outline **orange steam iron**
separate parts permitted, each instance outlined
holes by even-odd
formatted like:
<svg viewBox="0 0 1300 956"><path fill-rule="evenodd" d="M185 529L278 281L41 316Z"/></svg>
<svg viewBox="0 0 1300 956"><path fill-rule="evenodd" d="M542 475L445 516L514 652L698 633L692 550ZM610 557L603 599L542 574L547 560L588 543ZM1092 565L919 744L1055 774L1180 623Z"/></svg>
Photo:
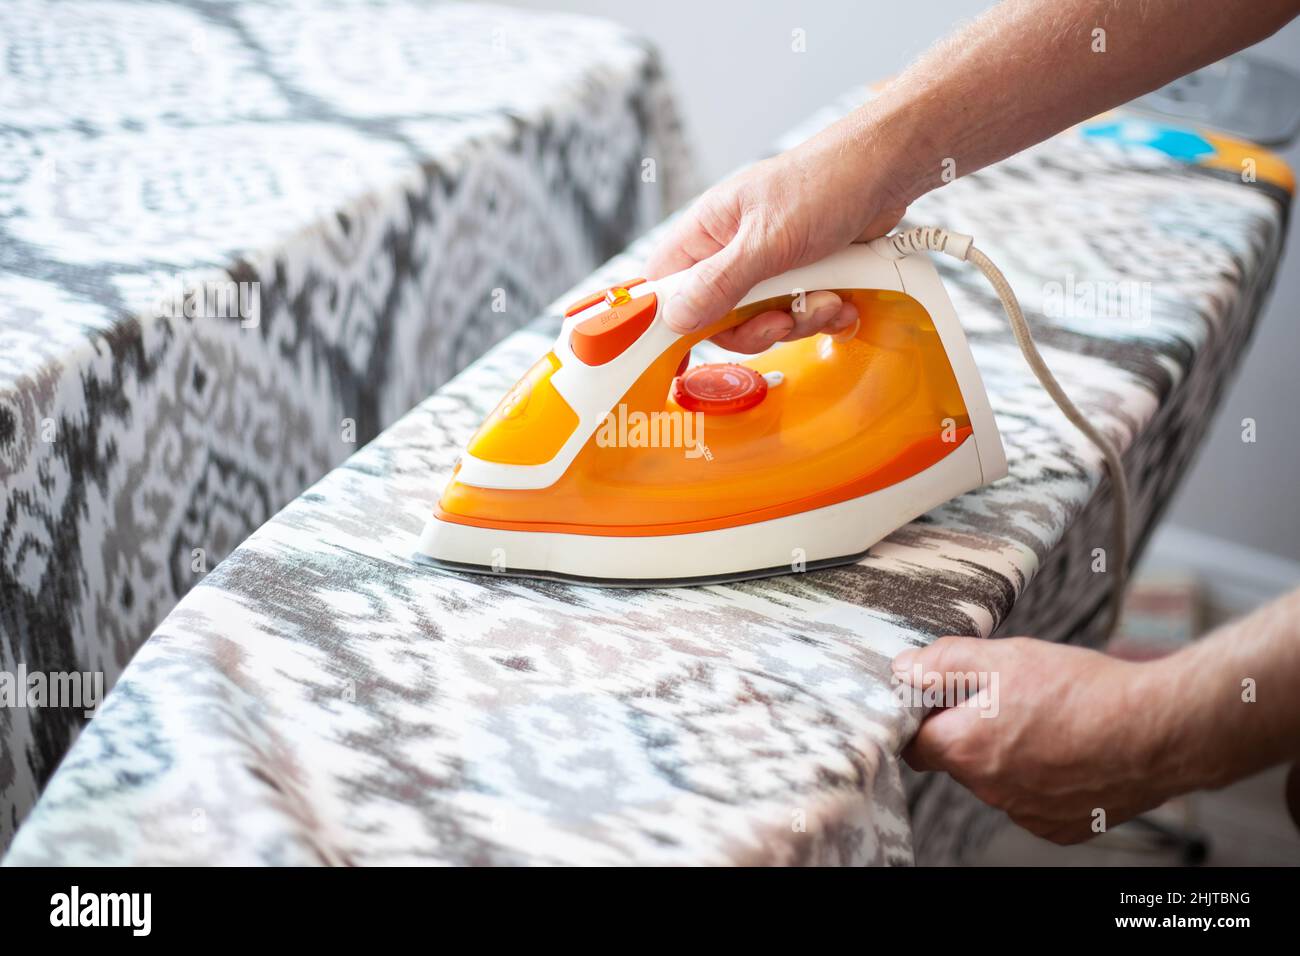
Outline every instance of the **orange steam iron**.
<svg viewBox="0 0 1300 956"><path fill-rule="evenodd" d="M929 257L879 241L848 247L817 263L763 282L716 324L683 337L668 327L661 314L680 277L625 282L572 304L554 345L509 392L470 440L419 541L416 559L455 571L491 572L622 586L657 586L730 581L854 562L885 535L947 500L1005 475L1005 455L982 382L950 300ZM798 308L807 292L829 289L855 304L860 319L855 328L777 345L744 363L688 366L692 345L765 310Z"/></svg>

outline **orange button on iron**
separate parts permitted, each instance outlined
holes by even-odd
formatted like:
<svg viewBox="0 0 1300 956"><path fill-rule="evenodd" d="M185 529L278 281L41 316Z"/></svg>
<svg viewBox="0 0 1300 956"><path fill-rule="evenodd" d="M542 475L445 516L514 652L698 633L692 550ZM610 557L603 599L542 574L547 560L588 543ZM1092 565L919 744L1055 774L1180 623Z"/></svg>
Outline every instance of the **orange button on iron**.
<svg viewBox="0 0 1300 956"><path fill-rule="evenodd" d="M768 383L760 373L746 366L733 363L699 365L689 369L674 381L673 398L683 409L711 414L733 414L754 407L764 399L768 390Z"/></svg>
<svg viewBox="0 0 1300 956"><path fill-rule="evenodd" d="M620 289L625 290L632 288L645 282L645 278L636 278L618 284L606 290L602 290L585 297L571 304L564 313L565 318L570 317L606 300L611 294Z"/></svg>
<svg viewBox="0 0 1300 956"><path fill-rule="evenodd" d="M637 340L653 321L657 308L657 297L653 294L633 299L624 287L616 287L608 292L611 308L576 325L570 337L570 346L575 355L588 366L599 366L612 361Z"/></svg>

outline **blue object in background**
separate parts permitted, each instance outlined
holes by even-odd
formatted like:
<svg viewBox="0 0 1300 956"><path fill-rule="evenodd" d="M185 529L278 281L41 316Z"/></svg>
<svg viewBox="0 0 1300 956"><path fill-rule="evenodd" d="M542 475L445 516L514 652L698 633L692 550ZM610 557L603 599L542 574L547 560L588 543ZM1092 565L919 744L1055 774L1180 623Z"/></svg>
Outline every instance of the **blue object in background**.
<svg viewBox="0 0 1300 956"><path fill-rule="evenodd" d="M1124 145L1141 145L1156 149L1173 158L1194 164L1205 156L1214 154L1216 148L1195 130L1142 119L1124 119L1087 125L1081 128L1082 135L1088 138L1112 140Z"/></svg>

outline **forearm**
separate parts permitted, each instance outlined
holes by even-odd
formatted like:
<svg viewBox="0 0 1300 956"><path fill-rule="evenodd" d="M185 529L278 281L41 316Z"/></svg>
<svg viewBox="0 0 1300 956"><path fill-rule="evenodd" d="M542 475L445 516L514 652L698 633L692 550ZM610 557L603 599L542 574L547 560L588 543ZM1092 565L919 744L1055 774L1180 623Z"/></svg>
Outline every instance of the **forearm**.
<svg viewBox="0 0 1300 956"><path fill-rule="evenodd" d="M871 162L890 162L889 187L901 206L948 181L1011 155L1075 124L1267 37L1300 12L1299 0L1156 0L1005 0L927 53L868 104L829 131L837 145L858 144Z"/></svg>
<svg viewBox="0 0 1300 956"><path fill-rule="evenodd" d="M1221 786L1286 760L1300 759L1300 589L1215 632L1186 649L1143 668L1143 678L1137 684L1135 711L1147 715L1147 724L1155 746L1156 769L1169 775L1182 791Z"/></svg>

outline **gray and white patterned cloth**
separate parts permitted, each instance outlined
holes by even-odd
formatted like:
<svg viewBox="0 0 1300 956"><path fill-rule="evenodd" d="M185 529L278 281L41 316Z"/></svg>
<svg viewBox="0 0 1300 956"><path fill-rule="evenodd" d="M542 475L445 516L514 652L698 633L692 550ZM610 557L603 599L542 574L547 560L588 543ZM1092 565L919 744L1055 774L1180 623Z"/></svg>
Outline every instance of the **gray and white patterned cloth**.
<svg viewBox="0 0 1300 956"><path fill-rule="evenodd" d="M1020 632L1087 642L1097 639L1112 576L1094 571L1094 549L1109 546L1110 504L1099 457L1042 395L1013 343L996 301L976 272L939 264L982 370L1011 464L1008 478L954 500L888 537L857 565L733 585L658 590L600 589L498 577L448 575L411 562L410 552L461 447L496 400L550 342L560 321L552 315L509 337L265 524L186 596L141 649L56 774L5 859L7 864L776 863L897 864L955 856L984 823L954 819L952 795L929 780L905 789L897 755L921 717L893 692L888 659L940 635ZM1155 522L1184 470L1249 335L1280 254L1289 193L1172 159L1153 145L1075 130L924 198L910 218L973 233L1019 291L1046 358L1081 407L1126 450L1139 544ZM583 292L636 273L653 235L573 290ZM843 102L815 119L819 127L848 106Z"/></svg>
<svg viewBox="0 0 1300 956"><path fill-rule="evenodd" d="M657 57L641 40L604 21L499 8L390 0L129 2L5 0L0 6L0 493L0 674L99 672L109 684L182 595L257 526L500 339L532 320L551 299L684 202L692 186L684 139ZM82 723L80 708L0 707L0 849L5 846Z"/></svg>

